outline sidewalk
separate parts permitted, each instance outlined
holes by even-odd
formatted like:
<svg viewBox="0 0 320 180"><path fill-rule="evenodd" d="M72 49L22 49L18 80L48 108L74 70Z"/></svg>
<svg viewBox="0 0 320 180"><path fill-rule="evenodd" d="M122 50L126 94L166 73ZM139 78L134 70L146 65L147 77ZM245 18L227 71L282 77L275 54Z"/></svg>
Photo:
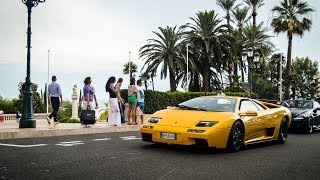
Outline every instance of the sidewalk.
<svg viewBox="0 0 320 180"><path fill-rule="evenodd" d="M0 124L0 140L9 139L29 138L40 137L62 136L71 135L88 134L103 133L114 132L135 131L139 131L141 125L130 125L124 124L120 127L111 126L111 127L106 125L106 122L96 122L96 124L88 127L83 126L79 123L61 123L57 125L53 128L53 126L49 126L45 119L36 119L36 128L19 128L19 123L13 120L2 122ZM145 115L143 120L147 120L150 115ZM140 122L137 123L141 124Z"/></svg>

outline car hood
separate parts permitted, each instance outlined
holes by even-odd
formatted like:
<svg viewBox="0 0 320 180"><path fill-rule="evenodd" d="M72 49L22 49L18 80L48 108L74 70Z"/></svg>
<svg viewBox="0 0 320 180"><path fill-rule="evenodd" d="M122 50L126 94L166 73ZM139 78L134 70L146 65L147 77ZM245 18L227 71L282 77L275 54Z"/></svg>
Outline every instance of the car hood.
<svg viewBox="0 0 320 180"><path fill-rule="evenodd" d="M290 111L292 115L293 118L296 117L301 114L308 112L310 109L301 109L293 108L295 109L290 109Z"/></svg>
<svg viewBox="0 0 320 180"><path fill-rule="evenodd" d="M159 111L153 114L152 117L157 117L162 118L158 124L161 125L167 126L186 127L193 127L200 121L214 121L221 122L226 121L231 119L235 119L235 113L229 112L215 112L205 111L189 110L171 109L167 109L165 110Z"/></svg>

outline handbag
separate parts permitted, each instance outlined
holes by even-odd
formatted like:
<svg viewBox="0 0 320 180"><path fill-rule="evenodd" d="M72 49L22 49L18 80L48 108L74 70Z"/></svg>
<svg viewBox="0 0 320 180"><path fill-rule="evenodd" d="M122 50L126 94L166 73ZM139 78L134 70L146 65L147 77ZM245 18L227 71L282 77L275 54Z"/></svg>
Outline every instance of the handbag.
<svg viewBox="0 0 320 180"><path fill-rule="evenodd" d="M90 124L95 124L95 112L94 110L90 110L86 109L88 110L82 110L80 120L81 123L85 125Z"/></svg>

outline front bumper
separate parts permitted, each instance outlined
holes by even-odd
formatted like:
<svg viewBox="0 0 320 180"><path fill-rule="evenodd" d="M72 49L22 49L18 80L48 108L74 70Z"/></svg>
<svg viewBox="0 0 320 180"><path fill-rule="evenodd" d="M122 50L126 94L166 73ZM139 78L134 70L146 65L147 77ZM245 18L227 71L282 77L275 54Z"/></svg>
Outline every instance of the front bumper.
<svg viewBox="0 0 320 180"><path fill-rule="evenodd" d="M157 126L153 126L153 129L147 128L143 128L143 125L140 130L142 138L143 141L161 143L171 144L184 145L196 145L212 147L219 148L226 148L230 130L229 128L222 129L208 128L190 128L181 127L163 126L155 125ZM172 140L173 139L167 139L161 138L161 133L171 133L176 135L176 139ZM207 130L205 132L201 133L187 132L188 130L189 129Z"/></svg>
<svg viewBox="0 0 320 180"><path fill-rule="evenodd" d="M308 126L308 122L307 118L303 118L305 119L297 120L292 119L289 129L292 130L298 130L306 128Z"/></svg>

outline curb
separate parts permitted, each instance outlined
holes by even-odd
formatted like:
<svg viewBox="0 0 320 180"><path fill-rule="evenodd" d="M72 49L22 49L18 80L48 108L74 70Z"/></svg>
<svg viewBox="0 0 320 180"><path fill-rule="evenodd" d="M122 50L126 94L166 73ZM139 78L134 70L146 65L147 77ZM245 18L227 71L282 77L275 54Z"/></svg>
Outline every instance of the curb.
<svg viewBox="0 0 320 180"><path fill-rule="evenodd" d="M89 127L85 127L77 129L45 129L41 130L25 129L11 129L11 131L4 132L0 132L0 140L17 139L28 138L45 137L66 136L70 135L91 134L105 133L118 132L137 131L141 130L139 125L135 126L131 126L113 127L94 127L96 126Z"/></svg>

